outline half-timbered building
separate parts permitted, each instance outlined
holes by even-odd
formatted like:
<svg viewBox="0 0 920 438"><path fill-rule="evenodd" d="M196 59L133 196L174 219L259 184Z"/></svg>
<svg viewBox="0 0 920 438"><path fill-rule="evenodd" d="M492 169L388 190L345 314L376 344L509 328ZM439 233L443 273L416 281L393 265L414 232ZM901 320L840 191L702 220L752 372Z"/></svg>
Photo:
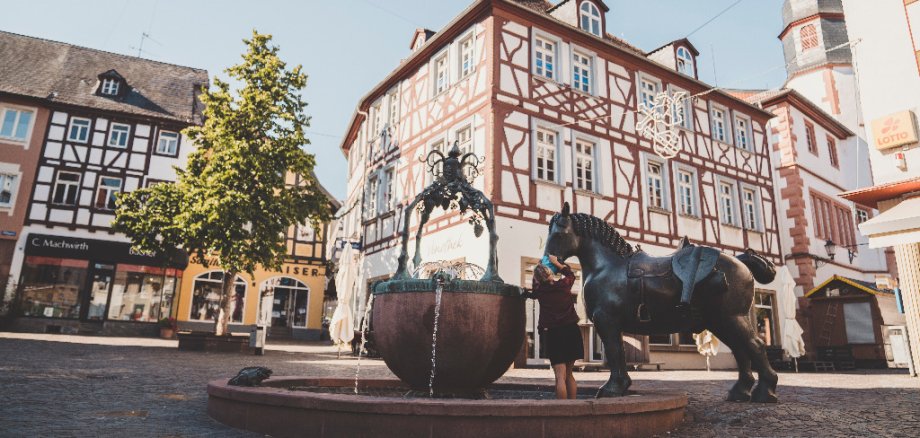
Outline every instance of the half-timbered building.
<svg viewBox="0 0 920 438"><path fill-rule="evenodd" d="M751 247L779 265L781 257L770 157L765 128L769 113L699 81L696 70L698 53L688 40L679 40L647 53L605 32L607 6L601 0L565 0L554 3L538 0L479 0L419 45L419 31L412 40L412 53L360 101L341 147L349 162L348 196L344 208L351 212L343 218L343 235L360 241L364 254L363 271L367 283L394 273L398 241L398 225L408 213L404 207L432 179L420 157L453 144L484 158L473 183L494 201L499 241L499 273L506 282L529 285L531 268L542 254L549 219L567 201L576 212L590 213L609 222L628 239L653 255L671 252L682 236L733 254ZM460 214L450 212L431 218L421 245L425 260L461 260L485 265L488 238L473 238ZM640 107L654 105L656 94L690 94L672 109L680 153L667 160L654 152L652 140L636 130ZM665 362L671 367L702 366L689 333L636 339L637 360ZM528 303L528 362L545 362L535 318L537 310ZM604 356L581 306L579 307L586 332L586 359L597 360ZM772 284L758 289L760 303L775 303ZM715 366L733 366L729 355L721 355Z"/></svg>
<svg viewBox="0 0 920 438"><path fill-rule="evenodd" d="M0 32L2 52L0 92L47 114L47 123L36 124L31 135L38 156L29 172L28 191L18 198L15 208L25 214L12 258L10 277L17 292L18 323L23 329L80 332L136 333L155 330L151 323L170 315L172 300L188 258L136 252L125 236L112 232L116 194L176 179L174 167L181 164L193 146L181 132L188 125L200 123L202 107L197 95L209 83L206 71L90 49L47 40Z"/></svg>

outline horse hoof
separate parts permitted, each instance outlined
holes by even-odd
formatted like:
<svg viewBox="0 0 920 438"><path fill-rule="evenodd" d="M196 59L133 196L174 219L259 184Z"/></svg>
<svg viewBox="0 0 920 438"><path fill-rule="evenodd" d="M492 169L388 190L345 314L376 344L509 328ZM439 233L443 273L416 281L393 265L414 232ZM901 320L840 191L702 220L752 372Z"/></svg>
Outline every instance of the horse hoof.
<svg viewBox="0 0 920 438"><path fill-rule="evenodd" d="M735 402L746 402L751 401L752 397L750 393L745 393L733 391L730 391L726 401Z"/></svg>
<svg viewBox="0 0 920 438"><path fill-rule="evenodd" d="M621 397L627 394L628 391L626 389L618 390L611 390L603 388L600 388L596 394L596 398L608 398Z"/></svg>
<svg viewBox="0 0 920 438"><path fill-rule="evenodd" d="M778 398L772 390L755 390L753 395L751 398L751 402L762 403L778 403Z"/></svg>

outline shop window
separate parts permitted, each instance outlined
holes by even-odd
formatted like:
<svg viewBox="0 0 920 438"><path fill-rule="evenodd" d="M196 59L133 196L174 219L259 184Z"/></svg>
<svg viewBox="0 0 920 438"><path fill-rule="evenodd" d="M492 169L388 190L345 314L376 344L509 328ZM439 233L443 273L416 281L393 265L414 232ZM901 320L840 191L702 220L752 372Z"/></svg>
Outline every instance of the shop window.
<svg viewBox="0 0 920 438"><path fill-rule="evenodd" d="M201 275L196 278L193 285L191 310L190 311L190 320L205 321L214 321L219 314L220 297L224 275L223 271L213 271ZM231 302L230 309L231 317L230 321L234 323L242 323L245 303L246 286L245 282L239 275L236 279L233 294L230 298Z"/></svg>
<svg viewBox="0 0 920 438"><path fill-rule="evenodd" d="M169 316L177 281L177 271L173 269L164 269L156 267L122 264L118 264L109 304L108 315L109 320L148 322L156 322L161 318Z"/></svg>
<svg viewBox="0 0 920 438"><path fill-rule="evenodd" d="M49 257L27 256L24 262L19 286L22 291L20 296L22 316L31 316L65 318L78 318L80 313L79 291L85 283L88 269L88 260L65 259Z"/></svg>

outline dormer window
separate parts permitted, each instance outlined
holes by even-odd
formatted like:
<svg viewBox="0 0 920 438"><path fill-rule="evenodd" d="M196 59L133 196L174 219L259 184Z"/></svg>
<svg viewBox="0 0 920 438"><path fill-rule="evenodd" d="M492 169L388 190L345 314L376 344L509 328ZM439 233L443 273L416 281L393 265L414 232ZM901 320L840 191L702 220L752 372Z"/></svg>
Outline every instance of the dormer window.
<svg viewBox="0 0 920 438"><path fill-rule="evenodd" d="M595 4L589 1L582 1L580 8L580 27L581 29L597 36L601 36L601 19L599 10Z"/></svg>
<svg viewBox="0 0 920 438"><path fill-rule="evenodd" d="M693 54L685 47L678 47L676 52L677 64L677 68L678 72L691 77L695 77Z"/></svg>
<svg viewBox="0 0 920 438"><path fill-rule="evenodd" d="M120 84L119 81L113 78L107 78L103 79L101 87L101 93L105 95L109 95L113 96L118 95L119 88Z"/></svg>
<svg viewBox="0 0 920 438"><path fill-rule="evenodd" d="M99 84L95 94L102 96L113 97L123 96L127 86L125 79L116 70L112 69L98 75Z"/></svg>

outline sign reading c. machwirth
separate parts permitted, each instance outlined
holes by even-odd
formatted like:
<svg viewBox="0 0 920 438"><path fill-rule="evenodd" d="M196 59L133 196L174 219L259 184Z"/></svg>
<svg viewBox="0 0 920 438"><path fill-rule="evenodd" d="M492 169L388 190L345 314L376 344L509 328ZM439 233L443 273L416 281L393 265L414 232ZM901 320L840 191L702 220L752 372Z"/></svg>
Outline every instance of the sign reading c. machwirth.
<svg viewBox="0 0 920 438"><path fill-rule="evenodd" d="M27 239L25 250L26 255L84 259L104 262L125 263L154 266L162 266L167 265L173 268L184 269L188 263L188 256L184 251L178 250L166 257L160 254L140 251L132 247L129 243L62 236L55 236L39 234L30 234Z"/></svg>

